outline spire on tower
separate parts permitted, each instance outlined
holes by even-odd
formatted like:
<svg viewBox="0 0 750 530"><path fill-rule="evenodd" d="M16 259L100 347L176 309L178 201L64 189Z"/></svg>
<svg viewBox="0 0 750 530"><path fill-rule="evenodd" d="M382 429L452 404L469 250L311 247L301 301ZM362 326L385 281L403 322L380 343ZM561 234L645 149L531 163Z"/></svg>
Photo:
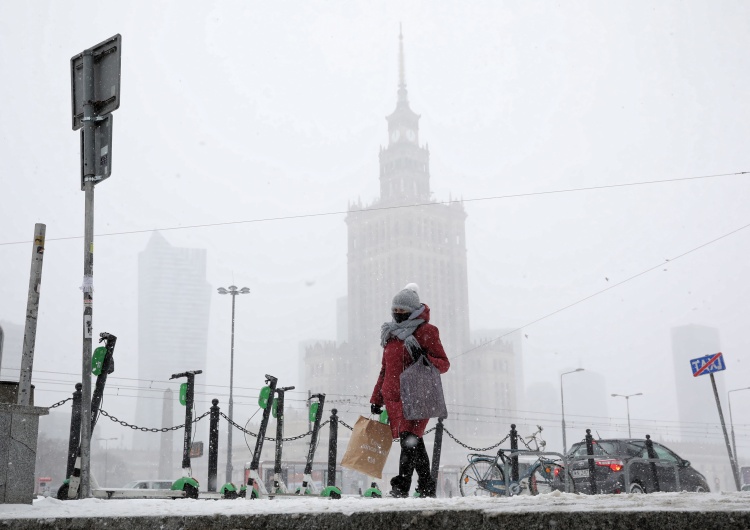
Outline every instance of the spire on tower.
<svg viewBox="0 0 750 530"><path fill-rule="evenodd" d="M400 22L399 27L399 77L398 100L399 103L408 103L405 75L405 67L403 43L402 27Z"/></svg>

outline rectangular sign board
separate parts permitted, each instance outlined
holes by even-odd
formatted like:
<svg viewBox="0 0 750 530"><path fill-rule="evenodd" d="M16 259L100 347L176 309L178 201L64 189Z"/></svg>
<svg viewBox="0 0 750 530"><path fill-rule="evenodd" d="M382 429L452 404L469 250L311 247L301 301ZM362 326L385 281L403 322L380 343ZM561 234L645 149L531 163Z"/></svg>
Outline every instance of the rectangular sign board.
<svg viewBox="0 0 750 530"><path fill-rule="evenodd" d="M111 175L112 163L113 114L99 119L95 123L94 137L95 151L93 173L95 177L94 184L97 184ZM85 175L84 152L84 132L82 129L80 135L81 155L81 190L85 190L84 173Z"/></svg>
<svg viewBox="0 0 750 530"><path fill-rule="evenodd" d="M726 366L724 362L722 352L690 360L691 367L694 377L696 377L720 371L725 370Z"/></svg>
<svg viewBox="0 0 750 530"><path fill-rule="evenodd" d="M200 441L196 442L192 442L189 453L190 458L195 458L202 457L203 455L204 446L203 442Z"/></svg>
<svg viewBox="0 0 750 530"><path fill-rule="evenodd" d="M89 49L93 52L94 64L94 112L96 116L102 116L110 113L120 107L121 43L121 36L118 34ZM82 128L83 108L84 103L83 98L83 52L71 58L72 129L76 130Z"/></svg>

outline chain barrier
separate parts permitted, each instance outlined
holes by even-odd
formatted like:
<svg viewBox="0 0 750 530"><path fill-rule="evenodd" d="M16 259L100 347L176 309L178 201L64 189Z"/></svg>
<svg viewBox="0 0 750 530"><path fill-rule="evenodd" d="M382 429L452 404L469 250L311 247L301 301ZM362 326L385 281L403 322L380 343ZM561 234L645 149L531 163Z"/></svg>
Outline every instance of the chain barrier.
<svg viewBox="0 0 750 530"><path fill-rule="evenodd" d="M231 425L239 430L244 433L257 438L257 434L250 431L242 427L232 420L222 412L219 412L220 416L227 420ZM282 441L286 442L301 439L312 434L312 430L305 433L292 437L286 438L282 438ZM271 437L264 437L264 440L269 441L275 442L277 438ZM327 421L320 425L322 427L330 422Z"/></svg>
<svg viewBox="0 0 750 530"><path fill-rule="evenodd" d="M53 409L56 408L73 399L72 397L68 397L68 398L62 400L48 407L49 409Z"/></svg>
<svg viewBox="0 0 750 530"><path fill-rule="evenodd" d="M338 419L339 424L343 425L346 428L351 431L353 431L353 427L350 426L340 419Z"/></svg>
<svg viewBox="0 0 750 530"><path fill-rule="evenodd" d="M141 427L127 423L108 413L104 410L99 410L100 414L104 415L114 422L126 427L128 427L134 430L139 430L145 432L166 432L178 430L184 428L185 424L183 424L171 427L159 428L153 428ZM210 414L210 410L192 420L192 423L196 423Z"/></svg>
<svg viewBox="0 0 750 530"><path fill-rule="evenodd" d="M503 439L494 445L484 448L480 448L472 447L462 442L455 437L449 430L444 428L444 432L454 441L465 448L473 451L482 452L488 451L495 448L499 446L503 443L510 438L510 433Z"/></svg>

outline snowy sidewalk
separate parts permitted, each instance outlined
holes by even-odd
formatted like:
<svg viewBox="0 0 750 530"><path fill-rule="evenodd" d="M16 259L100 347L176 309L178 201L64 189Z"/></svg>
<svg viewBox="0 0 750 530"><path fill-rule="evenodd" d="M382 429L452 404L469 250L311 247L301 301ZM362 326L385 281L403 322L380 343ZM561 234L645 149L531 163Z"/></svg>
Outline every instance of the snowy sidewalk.
<svg viewBox="0 0 750 530"><path fill-rule="evenodd" d="M185 529L263 528L288 529L315 528L347 529L399 528L428 529L443 528L462 529L499 528L503 527L665 529L688 527L697 528L750 528L750 493L660 493L645 495L609 495L589 496L558 493L533 497L425 499L370 499L347 497L338 500L306 497L277 498L272 500L99 500L61 501L51 498L38 499L33 505L0 505L0 528L100 528L132 530L136 528Z"/></svg>

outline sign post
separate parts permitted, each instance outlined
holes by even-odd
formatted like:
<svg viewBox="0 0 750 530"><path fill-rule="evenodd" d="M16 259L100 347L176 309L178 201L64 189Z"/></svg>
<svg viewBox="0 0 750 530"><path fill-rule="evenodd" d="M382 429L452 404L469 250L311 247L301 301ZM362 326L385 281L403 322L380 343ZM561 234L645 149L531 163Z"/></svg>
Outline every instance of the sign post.
<svg viewBox="0 0 750 530"><path fill-rule="evenodd" d="M694 377L709 374L715 398L731 466L732 471L737 490L740 491L740 485L739 470L731 448L721 406L718 392L714 376L715 372L726 370L722 352L690 360L691 367Z"/></svg>
<svg viewBox="0 0 750 530"><path fill-rule="evenodd" d="M71 80L72 126L73 130L81 129L81 188L85 193L84 257L83 301L82 394L81 452L80 480L71 478L68 498L87 498L90 493L91 393L91 367L93 324L93 273L94 185L107 178L111 172L112 118L110 114L120 106L121 36L118 34L71 58Z"/></svg>

